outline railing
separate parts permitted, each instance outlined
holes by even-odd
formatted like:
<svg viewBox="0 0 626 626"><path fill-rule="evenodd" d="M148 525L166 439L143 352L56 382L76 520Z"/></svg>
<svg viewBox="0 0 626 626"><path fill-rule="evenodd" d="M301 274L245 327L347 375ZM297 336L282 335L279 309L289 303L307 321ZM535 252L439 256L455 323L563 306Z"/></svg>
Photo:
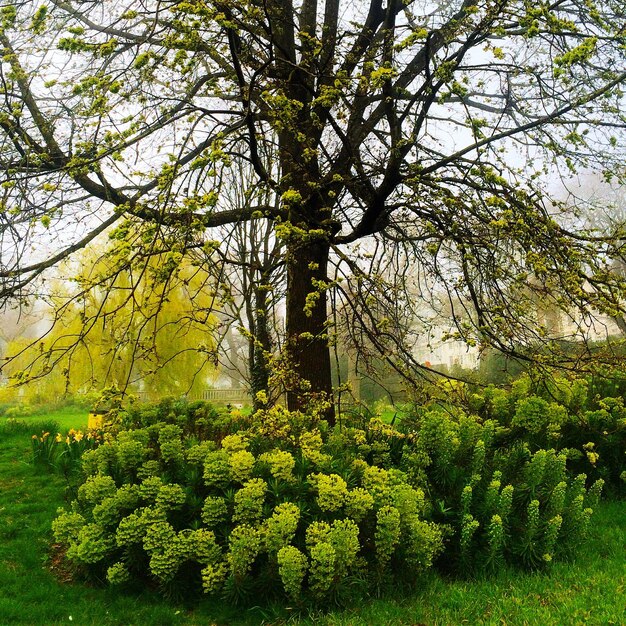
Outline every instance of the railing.
<svg viewBox="0 0 626 626"><path fill-rule="evenodd" d="M206 389L201 391L198 399L214 403L227 404L252 404L252 399L246 389Z"/></svg>
<svg viewBox="0 0 626 626"><path fill-rule="evenodd" d="M201 400L217 404L221 404L248 405L252 404L252 399L246 389L205 389L199 392L186 395L187 400ZM132 394L137 397L140 402L147 402L149 399L148 393L139 391Z"/></svg>

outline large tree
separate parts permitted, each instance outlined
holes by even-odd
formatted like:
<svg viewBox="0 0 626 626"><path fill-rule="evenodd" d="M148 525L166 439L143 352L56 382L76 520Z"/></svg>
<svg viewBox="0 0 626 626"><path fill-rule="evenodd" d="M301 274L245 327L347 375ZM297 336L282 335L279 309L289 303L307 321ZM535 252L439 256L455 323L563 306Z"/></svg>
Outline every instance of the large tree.
<svg viewBox="0 0 626 626"><path fill-rule="evenodd" d="M623 85L626 78L624 4L617 0L452 0L446 3L405 0L115 0L105 1L51 0L40 5L19 1L2 10L0 91L4 104L0 119L3 173L1 298L23 294L38 276L116 223L128 220L153 224L155 232L175 232L176 251L214 247L212 228L257 219L269 220L283 243L287 272L285 361L291 372L290 405L296 407L308 393L331 393L327 294L338 287L379 350L393 361L392 318L378 319L368 307L370 295L385 282L383 273L372 276L366 268L374 249L405 259L416 296L448 294L451 307L466 309L457 327L460 339L510 348L536 335L527 304L539 296L566 310L618 310L625 294L622 281L610 272L611 257L621 256L621 233L598 234L581 228L574 209L551 202L541 187L546 175L560 168L599 168L608 176L623 176ZM242 207L223 202L223 187L240 184L232 166L245 160L255 172ZM350 285L333 280L329 261L353 278ZM386 292L392 309L403 299ZM34 236L43 241L33 253L30 247ZM355 251L360 240L372 242Z"/></svg>

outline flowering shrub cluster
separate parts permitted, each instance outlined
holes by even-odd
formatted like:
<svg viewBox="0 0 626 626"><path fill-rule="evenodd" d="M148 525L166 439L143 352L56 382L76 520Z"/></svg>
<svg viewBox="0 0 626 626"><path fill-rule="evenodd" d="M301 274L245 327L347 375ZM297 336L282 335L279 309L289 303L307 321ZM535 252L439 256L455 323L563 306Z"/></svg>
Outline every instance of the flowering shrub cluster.
<svg viewBox="0 0 626 626"><path fill-rule="evenodd" d="M554 556L574 549L586 533L592 512L605 482L599 478L587 490L585 474L579 474L573 480L566 470L567 454L552 449L531 451L527 442L517 441L502 447L498 442L498 423L492 420L481 420L458 411L451 413L442 409L433 409L420 416L418 429L409 434L412 452L405 460L417 482L428 486L428 491L440 508L433 511L434 520L450 523L454 530L446 550L447 561L466 570L496 568L504 561L534 566L550 562Z"/></svg>
<svg viewBox="0 0 626 626"><path fill-rule="evenodd" d="M568 477L565 454L549 450L532 451L526 443L498 446L498 422L443 409L420 410L399 429L373 418L331 428L314 416L277 407L262 409L248 419L236 412L231 422L210 407L169 403L122 416L115 435L82 456L85 479L69 509L61 511L53 525L56 540L66 546L67 556L77 567L115 584L151 581L166 590L200 590L236 601L280 596L291 603L336 601L356 589L379 590L383 585L417 580L420 572L434 565L487 570L505 561L540 566L577 544L585 533L594 504L603 485L599 480L588 490L584 476ZM196 426L193 414L204 422Z"/></svg>
<svg viewBox="0 0 626 626"><path fill-rule="evenodd" d="M249 420L239 411L217 408L208 403L200 401L189 402L167 398L157 404L148 406L139 404L129 406L125 411L120 411L115 422L107 428L113 432L120 430L130 430L150 426L156 423L164 423L178 426L186 436L192 436L204 441L213 440L220 440L225 436L247 426Z"/></svg>
<svg viewBox="0 0 626 626"><path fill-rule="evenodd" d="M568 380L563 378L548 379L542 378L534 380L526 374L516 381L509 391L491 386L471 396L470 406L481 418L494 420L497 425L496 436L498 445L510 445L516 441L526 442L532 452L543 448L560 450L566 456L568 469L572 474L584 473L595 480L602 479L611 491L622 495L626 493L626 407L619 386L604 384L599 390L605 393L614 393L614 396L592 395L592 391L597 390L597 381L581 379Z"/></svg>
<svg viewBox="0 0 626 626"><path fill-rule="evenodd" d="M187 435L180 424L161 422L121 432L82 457L86 478L69 510L60 513L53 526L56 540L67 546L67 559L115 584L150 579L161 585L195 586L207 593L225 595L234 600L258 593L282 595L293 602L329 600L354 585L379 585L398 576L414 576L432 564L443 548L443 529L425 518L429 509L423 489L412 485L402 470L380 468L350 453L341 456L333 454L327 433L311 418L295 413L291 424L284 409L272 409L278 429L270 433L260 414L250 421L247 428L225 435L218 442Z"/></svg>

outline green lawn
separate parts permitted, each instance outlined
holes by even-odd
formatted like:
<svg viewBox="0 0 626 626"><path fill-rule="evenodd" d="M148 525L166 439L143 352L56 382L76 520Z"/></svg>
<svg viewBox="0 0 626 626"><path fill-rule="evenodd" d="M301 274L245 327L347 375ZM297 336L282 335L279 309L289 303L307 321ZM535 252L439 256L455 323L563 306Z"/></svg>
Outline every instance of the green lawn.
<svg viewBox="0 0 626 626"><path fill-rule="evenodd" d="M14 420L31 424L38 424L43 422L46 425L51 422L56 422L60 430L65 432L71 428L80 429L85 429L87 425L89 410L84 408L72 406L48 411L44 413L36 413L24 415L18 415L14 417L0 417L0 427L6 423Z"/></svg>
<svg viewBox="0 0 626 626"><path fill-rule="evenodd" d="M29 463L31 433L41 431L37 422L43 416L32 416L25 427L0 425L0 625L112 624L131 625L282 624L286 623L330 625L405 625L507 624L511 625L626 624L626 502L607 502L602 504L594 520L590 540L573 563L556 563L548 573L524 573L506 570L497 577L475 581L448 581L432 573L423 578L417 592L410 597L366 601L352 608L327 614L297 616L264 609L242 610L228 609L218 602L204 601L191 609L168 602L154 592L121 593L114 589L58 582L49 569L50 524L58 507L64 505L64 483L61 477L48 474L37 474ZM85 426L87 413L75 411L48 415L65 428Z"/></svg>
<svg viewBox="0 0 626 626"><path fill-rule="evenodd" d="M51 625L61 624L144 625L165 626L171 624L196 624L183 608L167 603L157 593L121 594L118 590L59 583L49 569L50 525L58 507L64 506L65 483L61 477L49 474L37 474L30 464L30 432L40 432L39 423L33 418L26 431L11 426L0 428L0 625ZM216 607L207 609L209 623L229 624L244 623L241 615ZM81 426L75 415L73 423L69 418L62 421L69 426Z"/></svg>

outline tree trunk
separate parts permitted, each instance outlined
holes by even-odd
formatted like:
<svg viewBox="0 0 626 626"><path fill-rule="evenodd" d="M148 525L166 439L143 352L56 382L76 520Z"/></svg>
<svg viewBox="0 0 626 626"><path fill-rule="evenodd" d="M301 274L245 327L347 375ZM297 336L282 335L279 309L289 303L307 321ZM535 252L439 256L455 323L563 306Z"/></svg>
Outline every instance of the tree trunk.
<svg viewBox="0 0 626 626"><path fill-rule="evenodd" d="M233 325L229 324L226 331L225 337L228 347L229 356L228 359L229 367L226 373L231 382L231 388L235 389L241 387L241 371L238 347L233 330Z"/></svg>
<svg viewBox="0 0 626 626"><path fill-rule="evenodd" d="M254 287L254 326L255 332L251 339L250 359L251 388L253 399L253 411L263 407L264 403L257 400L257 392L269 393L269 372L268 355L272 349L271 336L268 325L269 310L266 283L265 279L260 285Z"/></svg>
<svg viewBox="0 0 626 626"><path fill-rule="evenodd" d="M286 320L288 366L293 370L288 377L287 394L288 406L290 410L302 410L309 399L325 398L329 400L331 406L324 412L324 418L334 425L335 419L332 391L331 364L328 344L327 311L327 289L321 288L317 281L324 283L327 279L327 268L330 246L324 238L311 241L290 243L287 260L287 287Z"/></svg>

